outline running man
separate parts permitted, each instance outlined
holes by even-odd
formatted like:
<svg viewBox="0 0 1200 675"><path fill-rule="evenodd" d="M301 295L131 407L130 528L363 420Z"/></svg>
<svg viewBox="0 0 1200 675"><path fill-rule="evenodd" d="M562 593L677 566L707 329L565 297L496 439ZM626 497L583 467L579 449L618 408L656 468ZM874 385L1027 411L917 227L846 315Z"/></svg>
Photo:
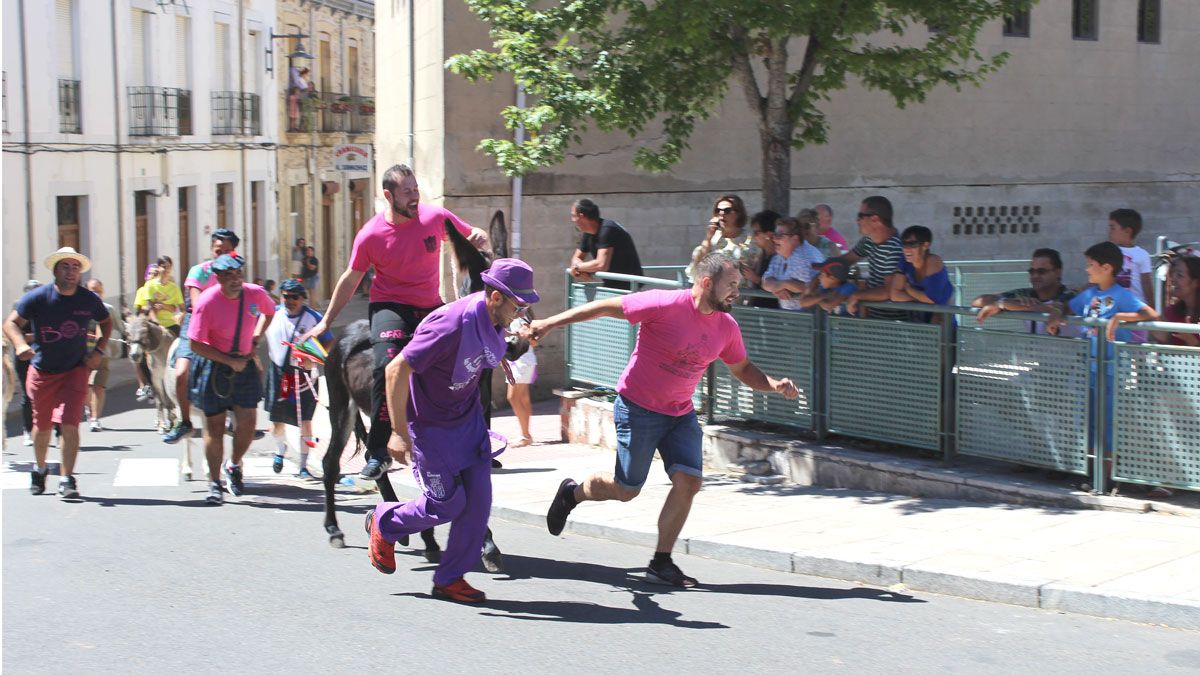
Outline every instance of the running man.
<svg viewBox="0 0 1200 675"><path fill-rule="evenodd" d="M90 260L70 247L63 247L46 259L45 264L53 273L54 283L42 286L25 294L4 323L4 331L12 344L17 359L31 362L26 384L26 394L32 401L33 441L36 467L31 474L31 492L35 495L43 494L48 473L47 456L51 432L56 424L61 425L60 447L62 455L58 493L64 499L78 499L79 491L74 471L79 445L79 428L88 391L89 372L100 364L112 330L109 312L96 294L80 285L81 276L91 267ZM88 350L88 326L93 320L98 325L100 333L94 349ZM24 333L25 326L32 326L33 346L26 341Z"/></svg>
<svg viewBox="0 0 1200 675"><path fill-rule="evenodd" d="M791 380L769 378L747 358L739 327L730 314L741 278L737 261L724 253L712 253L699 260L692 289L650 290L592 302L530 324L529 333L534 341L542 340L553 328L603 317L621 318L640 326L633 354L618 383L614 414L618 444L615 474L597 473L579 483L569 478L561 482L547 514L547 526L552 536L561 534L570 511L581 501L633 500L646 482L655 449L659 451L672 485L659 517L657 548L647 570L647 581L681 587L695 587L697 580L684 574L671 559L671 552L690 511L694 496L702 487L702 433L692 403L693 392L709 365L719 357L737 379L754 390L775 392L795 400L799 394Z"/></svg>
<svg viewBox="0 0 1200 675"><path fill-rule="evenodd" d="M375 271L370 293L369 316L374 362L371 421L367 442L366 463L360 475L365 479L377 480L385 474L391 462L387 449L392 427L386 402L385 368L412 338L417 326L430 312L443 304L439 291L440 244L446 238L444 226L446 219L478 249L487 245L487 236L481 229L472 227L444 208L420 203L419 187L412 169L399 163L383 173L382 188L389 207L377 214L362 227L355 239L348 267L339 278L323 319L300 338L301 342L325 333L351 298L366 272L373 267Z"/></svg>
<svg viewBox="0 0 1200 675"><path fill-rule="evenodd" d="M411 451L413 472L423 494L409 502L383 502L367 514L365 526L370 536L369 554L372 565L387 575L396 570L394 542L402 536L452 522L447 547L433 576L433 597L463 603L482 603L487 595L468 584L463 576L478 564L492 501L490 438L479 397L480 373L503 364L506 328L540 298L534 288L532 268L518 259L497 259L483 275L484 289L433 311L420 325L403 350L386 366L387 402L391 419L396 421L387 448L393 457L406 465Z"/></svg>
<svg viewBox="0 0 1200 675"><path fill-rule="evenodd" d="M244 493L243 473L240 463L254 437L257 406L262 397L262 383L254 352L275 309L269 295L259 286L243 282L245 260L241 256L224 254L212 262L210 269L218 284L201 293L194 305L188 332L192 353L190 399L205 415L204 434L205 450L211 481L207 502L216 505L223 504L223 493L220 477L224 455L224 436L227 412L233 411L235 424L231 459L224 469L230 492L236 497Z"/></svg>
<svg viewBox="0 0 1200 675"><path fill-rule="evenodd" d="M176 375L176 397L180 410L180 417L174 426L163 435L163 442L170 444L176 443L185 436L194 432L190 417L191 409L189 395L189 374L193 351L190 347L189 328L194 307L202 292L216 284L217 280L210 268L216 259L225 254L237 255L234 252L241 239L231 230L221 228L214 231L211 236L212 259L198 264L191 268L184 283L185 290L184 315L180 327L179 344L168 367L174 368Z"/></svg>
<svg viewBox="0 0 1200 675"><path fill-rule="evenodd" d="M307 304L307 288L297 279L286 279L281 286L282 304L266 330L266 337L270 362L267 367L267 394L264 400L264 406L273 425L272 432L276 449L273 461L273 471L280 474L284 465L284 458L289 448L286 438L286 425L300 426L299 464L298 477L308 479L313 477L306 466L309 449L315 446L312 421L317 405L317 375L312 369L312 362L295 356L295 351L285 343L297 344L297 338L319 322L323 316ZM327 331L316 338L327 351L332 346L333 334ZM300 409L300 420L296 420L298 405Z"/></svg>

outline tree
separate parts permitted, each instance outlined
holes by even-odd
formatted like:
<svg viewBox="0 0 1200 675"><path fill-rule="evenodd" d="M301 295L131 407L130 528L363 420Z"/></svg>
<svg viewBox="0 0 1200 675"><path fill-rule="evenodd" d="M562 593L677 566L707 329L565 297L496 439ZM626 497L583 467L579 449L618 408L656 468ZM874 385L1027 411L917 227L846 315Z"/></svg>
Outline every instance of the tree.
<svg viewBox="0 0 1200 675"><path fill-rule="evenodd" d="M652 124L661 124L662 133L636 150L634 164L648 171L665 171L678 162L698 121L707 118L733 82L741 89L758 122L762 156L763 205L787 214L791 179L791 152L812 143L826 143L829 123L819 106L854 76L863 87L888 92L899 107L922 101L936 85L977 84L1006 61L1006 52L985 60L974 46L980 29L988 22L1027 7L1033 0L572 0L555 3L532 0L466 0L471 10L489 25L493 47L450 57L446 67L474 82L508 72L534 99L526 108L508 107L501 111L509 130L523 125L528 136L520 145L509 139L485 139L479 145L508 176L518 175L563 161L566 149L591 125L603 131L624 131L635 137Z"/></svg>

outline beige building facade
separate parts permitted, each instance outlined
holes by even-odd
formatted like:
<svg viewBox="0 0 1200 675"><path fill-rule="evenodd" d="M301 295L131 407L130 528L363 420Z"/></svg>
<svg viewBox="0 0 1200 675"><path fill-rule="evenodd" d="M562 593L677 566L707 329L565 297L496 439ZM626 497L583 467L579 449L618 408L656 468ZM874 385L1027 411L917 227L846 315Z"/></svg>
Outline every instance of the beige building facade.
<svg viewBox="0 0 1200 675"><path fill-rule="evenodd" d="M375 172L362 154L372 149L375 120L375 65L374 3L362 0L281 0L276 4L278 34L306 36L277 38L273 68L279 92L278 117L281 139L277 155L278 244L275 252L277 279L298 275L300 265L293 247L301 237L314 248L321 265L314 300L324 306L341 271L345 268L355 233L374 212Z"/></svg>
<svg viewBox="0 0 1200 675"><path fill-rule="evenodd" d="M823 106L832 123L828 144L793 153L791 210L824 202L834 206L836 226L851 240L857 237L854 215L862 197L882 193L894 202L897 227L921 224L934 230L934 250L949 259L1023 259L1035 248L1047 246L1062 250L1071 280L1082 280L1082 249L1106 238L1108 211L1127 206L1141 211L1147 224L1138 243L1152 250L1156 236L1200 240L1200 164L1195 155L1200 131L1200 43L1193 39L1200 24L1200 3L1184 0L1153 2L1156 26L1138 23L1148 0L1096 0L1093 36L1076 36L1073 0L1041 0L1029 13L1023 30L1012 34L1000 21L982 31L979 47L982 54L1011 53L1009 63L979 88L935 90L925 103L898 110L888 96L852 84ZM715 197L727 191L742 195L751 211L761 206L759 140L742 94L731 87L727 102L698 127L683 161L667 175L648 175L631 166L634 143L626 135L590 133L563 164L526 177L518 187L475 148L481 138L507 135L498 112L517 98L511 80L475 85L443 69L449 55L489 45L487 29L461 2L397 0L377 9L378 61L395 67L379 95L380 116L390 121L376 134L376 168L410 157L420 179L425 201L438 201L478 226L502 211L511 227L514 251L535 267L543 299L537 311L545 315L564 307L563 271L579 238L568 216L571 202L587 195L600 205L603 215L623 223L636 240L644 264L681 264L701 237ZM540 349L542 390L562 384L562 338Z"/></svg>

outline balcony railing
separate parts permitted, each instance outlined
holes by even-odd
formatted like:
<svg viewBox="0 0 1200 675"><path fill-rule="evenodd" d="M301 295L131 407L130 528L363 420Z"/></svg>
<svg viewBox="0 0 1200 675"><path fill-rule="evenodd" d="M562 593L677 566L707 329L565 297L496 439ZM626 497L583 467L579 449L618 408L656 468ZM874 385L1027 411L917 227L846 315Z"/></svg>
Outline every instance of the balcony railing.
<svg viewBox="0 0 1200 675"><path fill-rule="evenodd" d="M259 95L250 93L224 91L212 93L212 134L217 135L261 135L261 111Z"/></svg>
<svg viewBox="0 0 1200 675"><path fill-rule="evenodd" d="M177 88L140 86L128 88L131 136L180 136L192 134L191 90Z"/></svg>
<svg viewBox="0 0 1200 675"><path fill-rule="evenodd" d="M64 133L81 134L80 82L78 80L58 79L60 132Z"/></svg>
<svg viewBox="0 0 1200 675"><path fill-rule="evenodd" d="M353 96L335 92L313 93L306 94L289 93L284 101L288 111L288 132L306 132L317 131L327 133L373 133L375 109L373 97Z"/></svg>

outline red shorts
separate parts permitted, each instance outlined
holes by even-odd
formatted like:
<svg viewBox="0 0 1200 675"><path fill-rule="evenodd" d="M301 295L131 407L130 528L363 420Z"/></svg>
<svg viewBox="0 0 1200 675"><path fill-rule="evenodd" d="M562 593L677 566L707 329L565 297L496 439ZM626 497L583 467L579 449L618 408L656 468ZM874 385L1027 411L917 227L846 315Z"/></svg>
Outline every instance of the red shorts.
<svg viewBox="0 0 1200 675"><path fill-rule="evenodd" d="M84 404L88 393L89 369L83 365L62 373L43 373L35 367L30 367L26 383L26 392L32 403L32 416L33 426L40 430L49 430L53 424L62 424L68 426L77 426L81 423Z"/></svg>

